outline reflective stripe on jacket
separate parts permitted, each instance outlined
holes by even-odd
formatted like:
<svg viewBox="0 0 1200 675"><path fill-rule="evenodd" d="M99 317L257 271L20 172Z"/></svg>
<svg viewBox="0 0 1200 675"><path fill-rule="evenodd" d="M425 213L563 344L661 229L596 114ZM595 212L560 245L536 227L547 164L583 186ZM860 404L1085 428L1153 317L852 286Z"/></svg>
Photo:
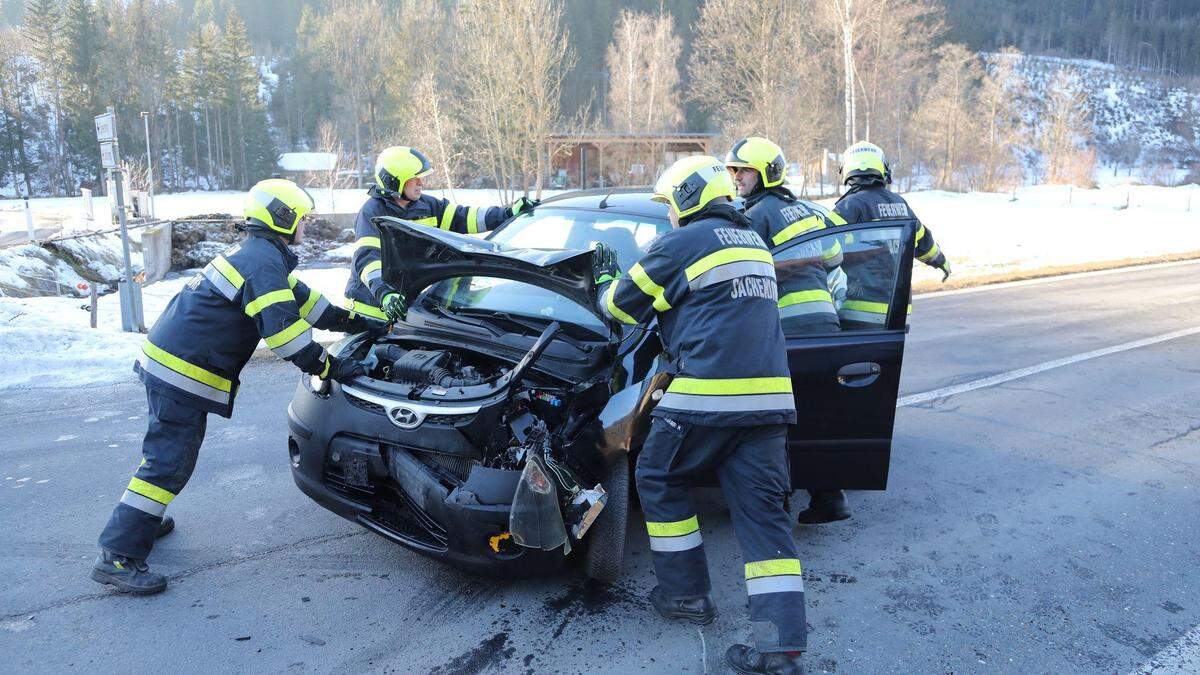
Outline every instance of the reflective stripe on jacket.
<svg viewBox="0 0 1200 675"><path fill-rule="evenodd" d="M660 333L674 379L652 414L708 426L747 426L795 422L796 416L785 344L780 325L773 260L763 241L749 226L749 220L729 204L715 204L684 220L683 226L661 235L627 274L608 284L601 294L601 306L613 320L627 324L645 323L658 316Z"/></svg>
<svg viewBox="0 0 1200 675"><path fill-rule="evenodd" d="M895 220L917 220L914 255L916 259L932 267L941 267L945 262L945 258L929 229L922 224L902 197L886 188L882 182L872 181L852 186L835 204L833 211L849 224ZM875 256L859 270L846 269L847 275L853 279L857 277L858 283L851 284L846 301L840 309L842 319L883 326L886 322L887 312L892 293L891 283L896 271L889 256ZM911 315L911 304L907 311Z"/></svg>
<svg viewBox="0 0 1200 675"><path fill-rule="evenodd" d="M837 311L828 288L828 272L842 263L841 245L834 237L832 242L824 247L814 241L811 256L793 255L777 264L779 288L779 306L782 316L791 317L818 314L836 316ZM746 214L751 220L751 226L774 251L797 237L833 225L820 212L797 198L786 188L779 187L758 191L745 199Z"/></svg>
<svg viewBox="0 0 1200 675"><path fill-rule="evenodd" d="M173 298L151 330L134 367L145 384L199 409L230 417L241 371L261 340L278 355L310 374L322 374L328 366L328 353L313 340L312 327L333 327L347 315L291 274L297 263L296 257L276 236L252 231L248 237L216 257Z"/></svg>
<svg viewBox="0 0 1200 675"><path fill-rule="evenodd" d="M377 217L388 216L404 219L417 224L465 234L485 232L498 227L510 216L508 209L499 206L483 207L462 206L425 194L404 208L393 199L372 186L367 201L359 211L355 224L356 247L352 260L351 273L345 292L349 309L371 317L387 320L380 308L384 295L396 291L383 281L379 229L372 220Z"/></svg>

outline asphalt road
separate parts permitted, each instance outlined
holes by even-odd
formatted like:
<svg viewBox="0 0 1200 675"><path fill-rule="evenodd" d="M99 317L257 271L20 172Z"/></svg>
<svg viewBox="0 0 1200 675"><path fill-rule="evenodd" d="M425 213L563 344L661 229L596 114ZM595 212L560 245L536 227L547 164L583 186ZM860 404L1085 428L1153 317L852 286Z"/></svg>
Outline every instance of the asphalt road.
<svg viewBox="0 0 1200 675"><path fill-rule="evenodd" d="M118 596L88 579L96 537L136 463L146 418L143 391L133 377L118 387L0 392L0 570L0 654L8 672L386 671L399 672L719 672L724 647L748 637L740 555L717 493L700 493L700 515L721 616L705 629L662 622L642 598L654 584L644 530L631 518L628 572L614 588L592 587L578 573L508 584L472 578L401 549L315 506L295 488L287 468L284 413L297 377L286 363L257 361L248 369L234 420L213 419L194 480L170 508L180 527L157 547L150 561L172 579L167 593L146 599ZM854 520L798 531L809 596L811 672L1128 672L1166 653L1175 667L1194 671L1200 609L1200 336L1191 335L1056 367L1008 382L899 409L889 491L853 494ZM901 394L916 394L1200 325L1200 265L1186 265L917 299Z"/></svg>

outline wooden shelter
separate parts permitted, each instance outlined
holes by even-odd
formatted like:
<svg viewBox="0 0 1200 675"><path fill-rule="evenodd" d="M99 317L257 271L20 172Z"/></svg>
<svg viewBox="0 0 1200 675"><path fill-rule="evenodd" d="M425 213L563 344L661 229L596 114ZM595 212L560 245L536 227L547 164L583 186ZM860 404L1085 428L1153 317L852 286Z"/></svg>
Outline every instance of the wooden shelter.
<svg viewBox="0 0 1200 675"><path fill-rule="evenodd" d="M621 133L617 132L552 133L547 140L546 156L550 159L545 185L549 188L574 189L651 184L661 171L680 157L698 154L709 154L711 144L716 137L714 133L680 132Z"/></svg>

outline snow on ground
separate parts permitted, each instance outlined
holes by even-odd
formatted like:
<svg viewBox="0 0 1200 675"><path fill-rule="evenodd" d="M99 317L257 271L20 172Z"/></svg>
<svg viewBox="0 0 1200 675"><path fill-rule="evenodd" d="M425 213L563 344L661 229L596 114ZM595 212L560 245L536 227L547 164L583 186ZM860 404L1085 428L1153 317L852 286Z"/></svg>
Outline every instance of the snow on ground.
<svg viewBox="0 0 1200 675"><path fill-rule="evenodd" d="M914 210L931 229L952 263L957 279L1048 267L1200 251L1200 184L1176 188L1135 187L1083 190L1052 186L1022 188L1015 194L965 194L930 191L905 194ZM8 355L8 365L0 374L0 389L16 387L73 386L133 379L130 368L144 337L120 333L119 302L115 294L100 298L98 330L89 329L85 300L56 297L0 298L0 352ZM345 267L301 269L297 275L334 302L340 302L348 273ZM147 324L151 324L190 275L178 275L146 287L143 292ZM938 279L941 273L916 264L915 280ZM335 339L337 334L318 332L317 338L325 343ZM341 247L337 253L347 258L352 248ZM470 204L464 191L456 197ZM469 194L482 200L485 195Z"/></svg>
<svg viewBox="0 0 1200 675"><path fill-rule="evenodd" d="M92 197L94 221L84 221L84 205L81 197L41 198L29 200L36 226L61 226L64 233L111 228L107 216L110 211L107 197ZM216 191L212 192L187 192L158 195L154 196L154 212L157 218L169 219L220 213L235 214L241 212L244 191ZM367 197L366 189L330 189L310 187L309 190L317 204L316 211L323 214L356 213ZM454 191L442 190L427 190L428 194L469 206L484 206L502 203L500 192L488 189L459 189ZM0 199L0 232L25 232L26 226L22 199ZM559 191L545 190L543 196L555 195Z"/></svg>
<svg viewBox="0 0 1200 675"><path fill-rule="evenodd" d="M1018 189L1015 202L1010 194L919 192L905 195L915 213L933 232L936 239L949 258L956 278L969 278L1045 268L1160 256L1200 251L1200 184L1176 188L1144 186L1103 190L1081 190L1052 185ZM914 280L940 279L941 273L918 264L914 269Z"/></svg>
<svg viewBox="0 0 1200 675"><path fill-rule="evenodd" d="M144 339L144 335L121 332L119 298L115 293L99 298L97 328L91 329L89 323L90 314L87 299L52 297L20 298L0 298L0 352L9 356L7 367L0 374L0 390L18 387L64 387L129 381L137 376L130 370ZM143 305L147 326L151 326L173 297L192 276L186 273L143 287ZM297 274L302 281L332 300L340 302L348 274L345 268L299 270ZM316 331L315 337L327 345L341 336L335 332Z"/></svg>

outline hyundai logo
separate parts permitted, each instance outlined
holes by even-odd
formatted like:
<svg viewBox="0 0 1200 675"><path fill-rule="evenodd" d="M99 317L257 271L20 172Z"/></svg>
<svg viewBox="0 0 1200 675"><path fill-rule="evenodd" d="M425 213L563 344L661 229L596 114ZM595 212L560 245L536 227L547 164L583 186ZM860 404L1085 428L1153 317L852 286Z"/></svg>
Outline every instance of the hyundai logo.
<svg viewBox="0 0 1200 675"><path fill-rule="evenodd" d="M394 424L403 429L413 429L417 427L422 423L424 416L418 412L406 407L397 407L389 410L388 416Z"/></svg>

